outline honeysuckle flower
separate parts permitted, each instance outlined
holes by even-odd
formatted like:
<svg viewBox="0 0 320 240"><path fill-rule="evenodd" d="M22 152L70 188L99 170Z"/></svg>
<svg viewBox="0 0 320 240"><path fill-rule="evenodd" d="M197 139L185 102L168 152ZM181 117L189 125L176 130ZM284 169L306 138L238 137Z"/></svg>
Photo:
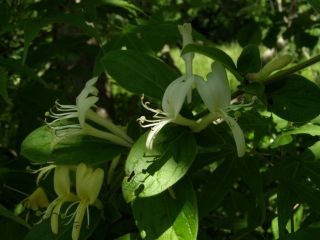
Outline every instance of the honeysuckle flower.
<svg viewBox="0 0 320 240"><path fill-rule="evenodd" d="M104 171L100 168L93 170L92 168L88 167L83 163L82 163L77 166L76 175L76 190L78 199L79 199L77 203L78 205L75 211L72 215L71 220L74 216L74 220L72 232L72 239L77 240L79 237L82 224L84 216L87 212L87 220L89 226L89 206L93 205L100 209L103 207L101 201L97 198L101 189L104 177ZM69 207L66 212L70 210Z"/></svg>
<svg viewBox="0 0 320 240"><path fill-rule="evenodd" d="M59 218L61 206L66 202L73 202L78 201L79 198L74 194L70 192L71 182L70 184L69 167L67 166L56 166L54 174L54 190L58 197L50 203L43 217L43 219L48 219L51 215L51 228L53 233L56 234L58 233L59 223Z"/></svg>
<svg viewBox="0 0 320 240"><path fill-rule="evenodd" d="M141 116L138 120L141 126L145 128L152 127L147 137L146 144L147 149L152 149L154 141L157 135L164 126L171 122L186 126L189 126L195 124L195 122L191 120L185 118L179 114L185 100L187 94L190 89L191 88L195 78L201 78L197 76L193 76L192 78L187 78L186 76L182 76L170 83L165 92L162 99L162 110L157 109L153 109L149 106L150 102L143 102L143 96L142 99L142 104L144 108L154 113L152 120L146 119L146 116Z"/></svg>
<svg viewBox="0 0 320 240"><path fill-rule="evenodd" d="M162 100L162 110L149 107L150 102L143 102L143 96L142 99L142 106L146 109L154 113L152 120L146 119L145 115L137 119L143 128L152 127L147 137L146 144L147 149L152 149L154 141L157 135L163 127L169 123L176 123L180 125L187 126L192 126L196 124L195 122L189 119L185 118L179 114L184 102L187 97L187 102L190 103L191 101L192 86L196 78L197 80L202 78L199 76L193 75L192 70L192 63L194 55L193 53L187 53L182 56L185 62L186 70L186 74L178 78L169 84L164 93ZM183 47L188 44L193 43L192 34L192 28L190 23L185 23L187 24L177 26L182 37L183 43Z"/></svg>
<svg viewBox="0 0 320 240"><path fill-rule="evenodd" d="M52 170L57 166L53 164L50 164L46 166L36 170L30 169L28 166L27 170L31 171L31 173L35 174L37 173L38 175L36 181L36 183L38 186L41 179L45 179L49 174L51 171Z"/></svg>
<svg viewBox="0 0 320 240"><path fill-rule="evenodd" d="M42 187L38 187L32 194L22 201L22 206L23 204L24 208L30 209L34 211L36 211L40 209L41 208L46 208L49 206L49 202L45 192L44 191Z"/></svg>
<svg viewBox="0 0 320 240"><path fill-rule="evenodd" d="M88 81L83 89L76 99L76 105L62 105L56 100L55 107L48 112L46 112L46 122L49 127L53 129L56 135L61 138L72 135L90 135L95 137L102 138L120 145L129 147L132 145L133 141L124 131L110 121L99 116L96 112L92 110L98 100L97 93L98 95L98 89L93 85L97 82L98 78L93 78ZM109 132L98 129L90 125L86 120L88 120L108 130ZM47 119L53 119L52 121L48 121Z"/></svg>
<svg viewBox="0 0 320 240"><path fill-rule="evenodd" d="M222 118L229 126L233 134L236 144L237 152L239 157L242 157L245 153L246 148L244 135L242 130L236 121L226 113L234 107L230 105L231 97L231 93L225 69L221 63L217 62L212 64L212 71L207 76L207 81L200 79L195 79L196 83L197 89L203 101L208 108L211 113L212 120L216 120L218 118Z"/></svg>

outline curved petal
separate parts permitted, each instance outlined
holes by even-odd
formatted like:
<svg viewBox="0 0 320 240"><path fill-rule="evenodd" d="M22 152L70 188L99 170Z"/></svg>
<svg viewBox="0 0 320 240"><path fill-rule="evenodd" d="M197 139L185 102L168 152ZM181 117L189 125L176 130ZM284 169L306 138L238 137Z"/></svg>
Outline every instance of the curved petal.
<svg viewBox="0 0 320 240"><path fill-rule="evenodd" d="M90 177L87 182L87 186L89 198L89 204L93 204L96 200L100 192L102 185L104 177L104 172L101 168L97 168L91 173Z"/></svg>
<svg viewBox="0 0 320 240"><path fill-rule="evenodd" d="M98 97L94 96L90 96L85 99L80 103L79 102L78 109L78 117L80 125L83 129L83 127L85 123L85 119L87 111L98 101Z"/></svg>
<svg viewBox="0 0 320 240"><path fill-rule="evenodd" d="M229 116L223 111L219 111L219 112L222 116L222 117L226 122L229 126L233 134L234 140L235 140L237 149L238 157L243 157L245 154L246 148L244 135L242 130L238 124L233 118Z"/></svg>
<svg viewBox="0 0 320 240"><path fill-rule="evenodd" d="M54 189L57 195L61 197L62 196L64 196L70 193L70 181L69 172L69 168L65 166L58 166L55 168L54 177Z"/></svg>
<svg viewBox="0 0 320 240"><path fill-rule="evenodd" d="M146 148L150 150L153 148L153 144L155 139L157 135L163 127L167 124L172 121L171 119L167 119L160 122L160 123L151 128L150 132L148 134L146 142Z"/></svg>
<svg viewBox="0 0 320 240"><path fill-rule="evenodd" d="M207 76L207 82L200 79L195 79L197 89L201 97L208 108L212 112L216 112L218 108L225 109L229 106L231 99L231 94L229 84L227 77L226 72L222 64L218 62L212 63L212 71Z"/></svg>
<svg viewBox="0 0 320 240"><path fill-rule="evenodd" d="M90 171L84 163L80 163L77 167L76 174L76 190L77 194L81 199L86 197L87 189L86 182L86 178L88 174L88 170L90 173Z"/></svg>
<svg viewBox="0 0 320 240"><path fill-rule="evenodd" d="M193 81L194 81L192 76L192 78L186 78L186 76L182 76L180 77L169 84L163 96L162 101L162 107L164 112L174 115L173 116L174 119L179 113L185 100L187 94L192 87Z"/></svg>

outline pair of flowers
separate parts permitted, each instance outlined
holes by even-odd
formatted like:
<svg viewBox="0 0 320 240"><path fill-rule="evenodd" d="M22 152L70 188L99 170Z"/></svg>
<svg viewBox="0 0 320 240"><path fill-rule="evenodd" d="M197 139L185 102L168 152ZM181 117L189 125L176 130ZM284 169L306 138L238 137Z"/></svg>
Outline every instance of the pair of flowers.
<svg viewBox="0 0 320 240"><path fill-rule="evenodd" d="M87 221L89 226L89 206L92 205L100 209L104 208L102 202L97 198L102 187L104 176L104 172L101 168L93 169L81 162L76 168L76 194L71 192L70 169L74 169L74 167L64 166L55 166L54 175L54 190L58 197L49 204L47 199L44 204L40 205L47 208L42 219L47 219L51 217L51 229L54 234L58 234L59 228L59 216L69 217L70 219L67 224L69 224L74 218L72 232L72 240L78 240L84 216L87 212ZM40 201L42 203L47 197L40 186L35 192L33 198L29 200L29 203L32 199L36 200L35 204ZM60 213L61 208L65 202L71 203L62 216ZM75 211L71 214L68 213L75 208Z"/></svg>
<svg viewBox="0 0 320 240"><path fill-rule="evenodd" d="M152 127L147 137L146 146L148 149L152 149L154 140L161 129L170 122L189 127L194 131L197 132L201 131L214 121L221 118L228 124L233 134L236 144L238 156L241 157L246 153L245 141L243 132L237 122L227 114L228 111L236 107L230 105L231 95L229 84L225 70L222 64L218 62L214 62L212 65L212 71L207 76L207 82L201 77L193 74L192 69L193 53L187 53L182 56L185 62L186 70L186 74L173 81L167 88L164 93L162 100L162 111L150 108L148 102L143 103L143 97L142 99L142 103L145 108L154 113L153 120L148 120L145 116L141 116L138 120L142 127ZM188 119L180 115L180 111L186 99L189 103L191 100L192 87L195 85L200 96L210 112L208 115L201 119L195 120ZM178 27L183 39L183 47L193 42L191 33L192 29L190 24L186 24Z"/></svg>

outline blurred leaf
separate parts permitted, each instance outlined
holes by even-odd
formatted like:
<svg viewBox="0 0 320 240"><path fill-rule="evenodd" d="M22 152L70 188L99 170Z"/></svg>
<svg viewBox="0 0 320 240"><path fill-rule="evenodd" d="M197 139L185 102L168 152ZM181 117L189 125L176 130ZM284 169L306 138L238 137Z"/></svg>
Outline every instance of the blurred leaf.
<svg viewBox="0 0 320 240"><path fill-rule="evenodd" d="M126 234L120 237L115 239L116 240L141 240L141 236L140 238L139 234L133 233L135 234L131 233L127 233L129 234Z"/></svg>
<svg viewBox="0 0 320 240"><path fill-rule="evenodd" d="M31 226L26 223L23 219L17 216L12 212L7 209L2 205L0 203L0 216L6 217L7 218L27 228L31 228Z"/></svg>
<svg viewBox="0 0 320 240"><path fill-rule="evenodd" d="M24 31L24 50L22 63L24 64L26 60L28 49L33 39L37 37L41 29L46 26L53 23L63 23L72 25L77 27L89 36L94 38L98 41L100 40L100 36L98 31L87 22L83 15L77 14L56 14L43 18L33 18L29 19L25 22Z"/></svg>
<svg viewBox="0 0 320 240"><path fill-rule="evenodd" d="M155 195L164 191L175 183L185 175L194 160L196 153L196 144L193 134L187 129L179 127L169 127L161 130L156 139L152 150L147 150L146 145L147 133L141 136L133 146L126 161L125 168L125 173L127 176L123 181L122 185L123 195L127 202L133 201L137 197L145 197Z"/></svg>
<svg viewBox="0 0 320 240"><path fill-rule="evenodd" d="M319 135L320 137L320 126L311 124L307 124L289 131L282 133L286 135L303 134L308 134L312 136L316 136Z"/></svg>
<svg viewBox="0 0 320 240"><path fill-rule="evenodd" d="M217 48L210 46L206 46L191 44L190 44L183 48L181 55L185 53L193 52L201 54L206 56L216 61L218 61L222 63L240 82L242 79L241 75L239 74L235 65L233 61L229 55L228 55L223 51Z"/></svg>
<svg viewBox="0 0 320 240"><path fill-rule="evenodd" d="M318 13L320 13L320 1L318 0L307 0Z"/></svg>
<svg viewBox="0 0 320 240"><path fill-rule="evenodd" d="M237 61L237 68L239 72L243 75L247 74L248 73L254 73L259 72L259 71L261 68L261 64L260 53L259 49L257 45L250 44L243 48L243 49Z"/></svg>
<svg viewBox="0 0 320 240"><path fill-rule="evenodd" d="M134 217L142 238L148 240L157 240L180 239L196 240L197 238L198 225L197 206L195 194L191 184L187 179L183 179L171 188L172 193L170 195L169 190L155 196L144 198L139 198L134 201L132 205Z"/></svg>
<svg viewBox="0 0 320 240"><path fill-rule="evenodd" d="M4 68L0 67L0 95L8 104L12 104L12 103L8 95L8 85L7 87L8 79L8 74Z"/></svg>
<svg viewBox="0 0 320 240"><path fill-rule="evenodd" d="M284 79L266 86L266 93L268 97L268 106L269 110L273 112L282 118L289 121L300 122L304 122L310 120L314 118L320 114L320 110L318 102L320 98L320 89L317 85L305 78L299 75L290 75Z"/></svg>
<svg viewBox="0 0 320 240"><path fill-rule="evenodd" d="M144 94L151 97L161 99L166 88L169 84L179 76L174 70L164 63L157 59L131 50L124 51L120 50L116 50L107 53L105 57L102 60L103 65L112 78L116 80L121 86L130 91L137 94Z"/></svg>
<svg viewBox="0 0 320 240"><path fill-rule="evenodd" d="M44 86L48 86L47 85L41 78L40 79L37 75L32 69L25 65L22 65L20 60L17 60L9 58L6 59L0 56L0 66L4 67L4 68L17 74L21 74L21 75L29 78L35 80Z"/></svg>
<svg viewBox="0 0 320 240"><path fill-rule="evenodd" d="M231 188L239 174L236 168L235 163L238 159L230 157L225 159L221 165L211 174L211 176L206 179L207 181L205 185L203 186L202 190L199 194L198 198L199 214L200 219L206 216L211 211L218 207L224 199L224 198Z"/></svg>
<svg viewBox="0 0 320 240"><path fill-rule="evenodd" d="M56 164L69 164L71 165L83 162L90 165L95 166L99 165L111 160L122 151L122 148L116 145L111 144L104 140L86 136L71 136L63 138L58 138L48 126L43 126L30 133L22 143L21 148L21 154L35 163L44 163L53 162Z"/></svg>
<svg viewBox="0 0 320 240"><path fill-rule="evenodd" d="M143 13L143 11L135 5L123 0L100 0L101 3L114 6L123 8L127 10L131 13L135 15L136 15L136 11L137 12Z"/></svg>
<svg viewBox="0 0 320 240"><path fill-rule="evenodd" d="M237 37L239 44L243 47L249 44L259 45L261 41L262 37L262 33L260 27L257 23L253 22L248 24L247 24L238 31Z"/></svg>
<svg viewBox="0 0 320 240"><path fill-rule="evenodd" d="M318 240L320 235L320 228L305 228L307 229L303 229L296 232L292 233L288 236L289 240Z"/></svg>

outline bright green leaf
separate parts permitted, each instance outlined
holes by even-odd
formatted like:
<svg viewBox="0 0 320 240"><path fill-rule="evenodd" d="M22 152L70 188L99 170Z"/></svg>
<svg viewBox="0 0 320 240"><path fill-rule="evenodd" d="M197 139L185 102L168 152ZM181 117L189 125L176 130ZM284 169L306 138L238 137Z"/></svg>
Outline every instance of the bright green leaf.
<svg viewBox="0 0 320 240"><path fill-rule="evenodd" d="M98 165L107 161L111 160L123 150L118 145L113 145L105 141L96 138L84 136L74 136L66 137L63 139L57 137L49 127L44 126L35 130L28 135L23 142L21 148L21 154L32 161L32 162L41 163L53 162L57 164L77 164L83 162L92 165Z"/></svg>
<svg viewBox="0 0 320 240"><path fill-rule="evenodd" d="M141 136L133 146L126 161L125 168L125 173L127 176L123 181L122 188L124 196L127 202L133 201L136 197L145 197L158 194L164 191L175 183L185 175L194 160L196 153L196 144L193 134L187 129L179 127L170 127L170 126L160 131L160 132L157 136L152 150L146 150L146 143L147 133Z"/></svg>

